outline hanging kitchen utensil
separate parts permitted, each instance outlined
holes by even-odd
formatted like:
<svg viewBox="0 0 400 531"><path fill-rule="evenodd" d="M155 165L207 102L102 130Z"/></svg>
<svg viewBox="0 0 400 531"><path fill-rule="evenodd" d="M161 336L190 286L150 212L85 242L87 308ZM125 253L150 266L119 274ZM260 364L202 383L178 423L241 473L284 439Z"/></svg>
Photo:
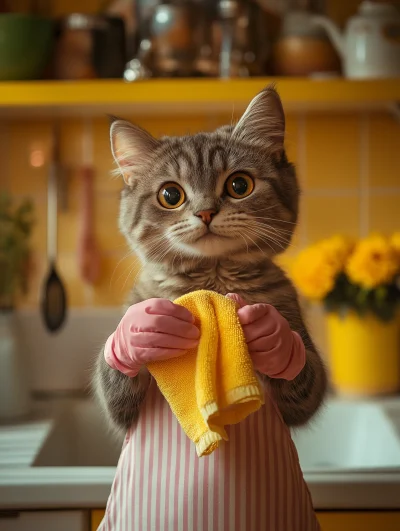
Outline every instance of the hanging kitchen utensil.
<svg viewBox="0 0 400 531"><path fill-rule="evenodd" d="M49 265L49 272L44 284L41 305L42 315L46 326L49 332L55 332L61 328L65 320L67 311L67 299L65 289L57 271L56 265L57 249L57 227L58 203L57 192L58 188L57 184L59 163L59 132L58 125L54 125L53 131L51 160L49 165L48 186L47 239L47 250Z"/></svg>
<svg viewBox="0 0 400 531"><path fill-rule="evenodd" d="M92 158L93 153L92 142L92 130L90 121L86 121L84 125L83 144L83 158L84 164L81 170L81 223L78 241L78 257L80 274L84 281L90 284L95 284L99 277L100 271L100 253L96 241L93 228L93 188L94 170Z"/></svg>

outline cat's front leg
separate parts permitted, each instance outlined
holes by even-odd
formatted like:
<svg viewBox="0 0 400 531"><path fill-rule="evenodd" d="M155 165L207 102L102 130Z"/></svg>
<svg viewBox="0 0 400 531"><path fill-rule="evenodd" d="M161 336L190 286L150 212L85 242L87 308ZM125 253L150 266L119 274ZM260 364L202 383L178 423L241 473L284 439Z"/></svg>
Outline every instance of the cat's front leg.
<svg viewBox="0 0 400 531"><path fill-rule="evenodd" d="M283 419L288 426L298 426L306 424L318 410L322 404L326 393L327 385L327 380L326 371L319 355L315 350L306 349L306 362L303 368L296 378L292 380L279 379L271 378L266 375L263 376L282 415Z"/></svg>
<svg viewBox="0 0 400 531"><path fill-rule="evenodd" d="M302 369L294 379L290 380L272 378L266 375L264 377L270 389L285 422L289 426L300 426L306 424L314 415L319 409L323 403L327 390L328 382L326 369L321 357L316 348L304 323L296 300L289 312L282 312L290 326L291 330L296 331L304 344L305 350L305 363Z"/></svg>
<svg viewBox="0 0 400 531"><path fill-rule="evenodd" d="M98 398L104 409L110 422L117 428L126 431L137 421L142 403L144 401L150 381L150 377L147 370L143 369L136 377L131 378L117 370L112 369L105 361L103 348L98 357L96 364L96 369L94 375L94 389Z"/></svg>
<svg viewBox="0 0 400 531"><path fill-rule="evenodd" d="M166 299L153 298L132 305L128 309L115 330L108 339L98 361L96 375L98 396L103 403L111 421L118 426L129 429L138 417L140 406L144 399L149 383L149 376L145 367L149 363L168 359L180 356L198 345L200 330L195 326L192 314L184 307L177 305Z"/></svg>

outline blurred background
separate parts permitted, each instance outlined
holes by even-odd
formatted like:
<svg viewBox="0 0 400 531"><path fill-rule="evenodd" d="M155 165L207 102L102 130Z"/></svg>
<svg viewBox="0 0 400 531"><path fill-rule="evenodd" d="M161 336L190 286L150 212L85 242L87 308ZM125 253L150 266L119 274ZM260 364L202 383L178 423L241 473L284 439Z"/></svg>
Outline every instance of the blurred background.
<svg viewBox="0 0 400 531"><path fill-rule="evenodd" d="M232 81L225 84L217 107L211 82L163 84L165 80L127 84L106 82L92 78L114 77L119 64L119 78L133 73L126 67L127 57L140 55L137 43L148 39L153 56L146 61L153 77L178 76L218 76L220 72L219 52L224 23L216 2L198 1L161 3L155 0L104 2L92 0L77 1L2 2L0 78L25 79L23 70L28 50L33 54L39 40L37 51L42 59L41 67L30 73L35 78L77 80L66 82L1 84L1 184L17 200L27 196L34 202L34 223L31 240L32 256L29 290L18 304L37 308L41 284L46 270L46 213L48 176L54 133L54 117L57 117L60 171L58 246L58 259L72 307L121 304L129 287L129 258L124 259L127 249L117 230L119 180L109 177L113 165L108 142L108 120L105 113L114 109L148 129L153 134L182 134L199 130L210 130L239 116L246 103L269 79L250 78L238 83L242 77L279 75L277 87L287 105L287 146L289 157L296 165L303 189L300 227L292 250L335 232L356 236L365 235L372 229L388 233L398 229L398 208L400 197L399 125L394 111L400 85L387 78L372 83L339 82L344 60L337 52L326 32L310 22L313 12L321 13L343 27L350 16L357 12L359 2L308 1L220 2L238 6L238 14L231 18L234 32L229 75ZM78 234L82 219L82 167L93 166L93 230L101 256L100 276L94 285L86 284L79 271L77 258ZM125 26L126 38L114 38L103 11L121 16L119 29ZM175 91L177 100L182 97L182 112L169 114L170 92ZM131 108L137 96L144 105L143 94L146 90L148 102L159 105L154 109ZM209 20L198 35L191 18L196 10L196 21ZM110 76L97 70L93 61L103 66L107 63L114 68ZM162 13L170 24L163 34L154 20L163 20ZM6 12L30 9L34 14L21 17ZM7 72L6 61L7 40L13 66ZM45 40L42 22L52 26ZM206 49L209 59L195 60ZM392 76L399 75L398 58ZM89 29L104 22L105 29ZM372 71L363 78L377 78L373 71ZM93 111L92 99L101 107ZM318 79L304 83L304 76ZM316 101L320 108L317 113L312 107ZM364 97L365 102L361 111L358 104ZM198 64L208 64L200 73ZM21 65L15 64L18 52ZM192 90L193 106L188 95ZM105 45L108 38L113 46Z"/></svg>
<svg viewBox="0 0 400 531"><path fill-rule="evenodd" d="M108 112L131 120L158 136L210 130L238 118L252 97L271 81L276 82L287 114L286 145L289 159L295 163L303 191L300 222L292 245L279 261L290 273L301 251L337 234L354 242L379 232L382 241L367 241L368 260L391 271L371 282L345 277L360 290L354 295L340 292L339 306L356 313L358 321L328 337L323 304L337 288L331 284L316 296L305 288L303 306L333 376L333 388L343 396L395 395L388 407L398 423L389 429L375 409L335 409L314 439L299 439L299 450L305 469L314 471L356 468L400 470L400 363L398 326L400 222L400 2L346 0L114 0L0 0L0 353L0 516L0 530L51 529L53 524L24 523L19 528L2 518L2 510L57 507L85 509L74 525L67 519L66 529L88 529L88 509L104 508L117 451L111 441L98 443L98 453L90 445L91 437L105 430L94 409L80 409L80 397L86 396L94 356L119 319L121 309L139 268L117 227L121 179L110 177L113 164L109 144ZM111 472L89 481L93 496L75 486L80 502L64 489L49 497L49 488L37 482L37 503L27 478L1 468L10 463L13 448L26 447L26 440L35 441L26 463L17 451L14 464L22 468L35 462L42 466L109 466ZM364 509L358 490L354 504L333 490L326 491L310 486L320 509ZM400 498L394 490L382 491L383 502L375 490L364 491L366 508L400 509ZM354 449L367 444L380 431L391 443L379 439L361 462L345 461ZM343 420L347 440L335 440L339 455L326 443L334 437L334 418ZM59 430L40 454L41 444L54 429L53 419L64 416L70 429ZM29 423L32 439L18 421L32 416L51 420ZM340 354L350 336L358 355L352 353ZM299 287L318 283L318 270L315 277L300 278ZM342 280L346 266L344 261L331 278ZM302 272L315 263L315 255L302 261ZM383 529L400 529L399 519L395 524L379 522ZM344 249L331 244L336 258ZM382 364L382 351L389 351L387 363ZM58 475L53 484L59 487L65 479ZM367 367L360 382L359 363ZM328 355L339 349L339 362ZM377 424L367 424L377 413ZM400 488L397 475L392 488ZM310 452L320 456L313 462Z"/></svg>

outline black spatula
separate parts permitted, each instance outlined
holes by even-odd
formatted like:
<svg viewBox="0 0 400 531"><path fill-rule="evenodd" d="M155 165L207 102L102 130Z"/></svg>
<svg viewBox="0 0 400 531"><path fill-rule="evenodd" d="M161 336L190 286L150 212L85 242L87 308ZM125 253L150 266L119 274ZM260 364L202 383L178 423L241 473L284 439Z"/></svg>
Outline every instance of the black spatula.
<svg viewBox="0 0 400 531"><path fill-rule="evenodd" d="M67 308L67 299L65 289L61 280L57 272L56 264L57 248L57 225L58 203L57 191L58 179L59 157L59 136L58 127L55 125L53 135L53 145L52 156L49 167L48 186L47 238L47 249L49 264L49 272L44 282L41 305L42 315L46 326L49 332L55 332L61 328L66 318Z"/></svg>

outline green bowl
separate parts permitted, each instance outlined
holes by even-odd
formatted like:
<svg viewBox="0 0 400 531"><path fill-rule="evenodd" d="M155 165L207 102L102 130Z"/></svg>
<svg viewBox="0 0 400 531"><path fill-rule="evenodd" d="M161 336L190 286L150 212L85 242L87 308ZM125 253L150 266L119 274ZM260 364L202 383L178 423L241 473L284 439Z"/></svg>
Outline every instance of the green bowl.
<svg viewBox="0 0 400 531"><path fill-rule="evenodd" d="M10 13L12 14L0 14L0 80L21 80L36 79L40 78L47 64L52 48L54 37L53 21L41 17L25 14Z"/></svg>

